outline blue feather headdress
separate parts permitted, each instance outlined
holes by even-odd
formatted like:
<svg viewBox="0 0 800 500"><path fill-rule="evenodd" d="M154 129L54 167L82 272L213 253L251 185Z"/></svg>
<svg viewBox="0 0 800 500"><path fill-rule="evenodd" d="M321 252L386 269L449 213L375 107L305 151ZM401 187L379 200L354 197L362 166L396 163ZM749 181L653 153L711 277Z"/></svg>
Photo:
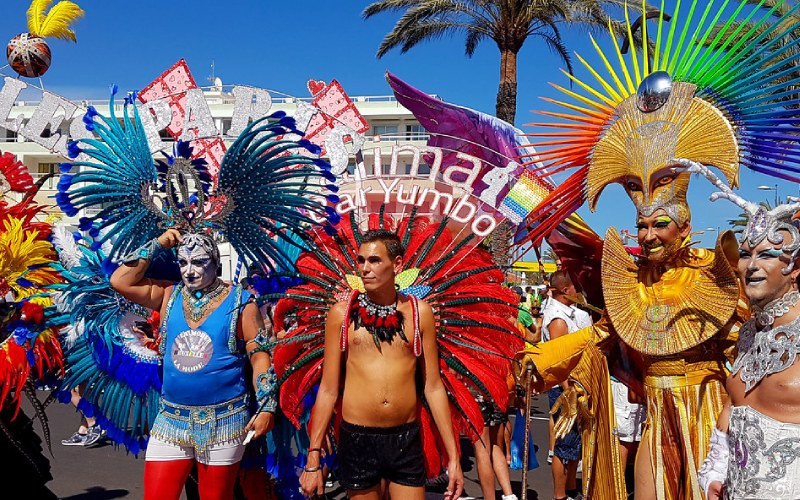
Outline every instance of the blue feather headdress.
<svg viewBox="0 0 800 500"><path fill-rule="evenodd" d="M75 175L63 174L55 200L67 215L74 216L82 210L97 210L96 214L80 218L80 227L95 237L94 250L114 236L110 257L117 261L170 227L189 232L220 232L246 261L271 269L292 267L293 261L278 242L298 244L292 234L303 235L304 229L322 220L338 223L338 214L321 200L338 203L338 196L320 191L335 189L320 180L335 181L326 161L293 153L301 148L318 155L320 148L305 140L294 141L283 138L289 133L300 134L293 119L280 112L252 122L233 143L221 162L217 186L214 191L204 160L191 159L192 150L188 143L178 142L173 155L162 161L153 161L133 94L126 98L121 123L114 114L115 87L112 92L108 119L90 107L84 118L87 129L97 134L98 139L83 139L69 144L69 156L74 159L83 152L91 159L62 165L62 171L69 172L74 165L80 169Z"/></svg>

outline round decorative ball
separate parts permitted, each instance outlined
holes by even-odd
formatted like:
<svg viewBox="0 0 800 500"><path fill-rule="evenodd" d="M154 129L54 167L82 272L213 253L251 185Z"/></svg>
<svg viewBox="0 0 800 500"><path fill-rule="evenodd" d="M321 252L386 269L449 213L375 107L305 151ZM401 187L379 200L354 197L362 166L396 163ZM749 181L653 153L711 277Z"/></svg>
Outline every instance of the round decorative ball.
<svg viewBox="0 0 800 500"><path fill-rule="evenodd" d="M46 73L50 66L51 62L51 52L49 46L43 38L27 33L23 33L13 38L9 43L7 47L7 56L8 62L12 69L22 76L32 78L39 77Z"/></svg>

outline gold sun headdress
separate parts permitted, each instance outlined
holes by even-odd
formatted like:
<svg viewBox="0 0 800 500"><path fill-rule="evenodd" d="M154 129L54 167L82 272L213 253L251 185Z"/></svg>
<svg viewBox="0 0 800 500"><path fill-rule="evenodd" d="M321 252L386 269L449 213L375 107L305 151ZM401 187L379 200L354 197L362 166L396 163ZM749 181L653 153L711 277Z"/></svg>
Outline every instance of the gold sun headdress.
<svg viewBox="0 0 800 500"><path fill-rule="evenodd" d="M536 226L562 206L587 200L594 211L600 193L610 183L622 184L641 214L648 215L660 207L680 225L690 220L686 197L689 173L674 174L675 160L683 158L718 168L732 187L737 187L739 164L770 175L796 180L790 173L800 172L800 138L790 130L800 119L800 100L790 87L794 82L796 56L789 57L799 42L785 42L789 34L800 25L786 22L800 6L784 6L786 0L779 0L769 9L753 8L740 23L736 21L748 2L742 0L722 28L715 30L728 2L712 12L713 2L692 1L687 14L682 13L679 0L668 27L664 21L664 4L662 0L653 54L645 43L639 56L633 49L627 62L617 42L607 56L592 37L591 41L606 72L605 76L579 55L575 55L598 83L594 87L572 75L566 74L581 90L574 91L552 84L570 99L563 101L545 98L568 112L541 111L537 113L559 120L528 125L552 128L552 132L536 132L525 135L538 138L529 145L538 152L521 155L527 165L543 164L535 169L544 177L570 170L574 173L529 214L525 241L541 238ZM626 7L628 42L633 46L633 32ZM647 40L647 22L641 22L643 39ZM775 13L782 14L778 20L769 22ZM694 15L702 9L699 21ZM619 61L616 69L610 60Z"/></svg>

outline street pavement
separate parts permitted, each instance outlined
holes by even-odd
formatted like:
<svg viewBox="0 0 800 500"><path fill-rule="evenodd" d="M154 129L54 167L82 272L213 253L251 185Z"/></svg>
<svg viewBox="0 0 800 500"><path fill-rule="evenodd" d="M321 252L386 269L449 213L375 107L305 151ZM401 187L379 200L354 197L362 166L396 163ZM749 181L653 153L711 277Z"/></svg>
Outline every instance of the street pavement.
<svg viewBox="0 0 800 500"><path fill-rule="evenodd" d="M144 463L143 456L136 458L107 442L99 446L88 448L61 445L61 440L68 437L76 430L81 416L69 405L63 405L56 402L50 405L47 410L52 439L53 456L49 458L51 462L53 479L47 486L61 499L74 500L142 499L143 494L142 482ZM529 472L528 495L529 500L543 500L552 498L552 482L549 467L546 462L548 433L546 417L547 394L533 398L532 429L537 449L537 458L541 467ZM481 498L481 491L470 443L462 441L462 465L465 475L465 496ZM521 471L511 471L512 487L517 496L521 495ZM329 498L344 498L344 492L337 485L327 493ZM428 499L442 498L439 494L429 492ZM23 405L27 414L32 415L31 407ZM45 393L39 391L40 399L44 399ZM497 500L501 496L498 487ZM42 433L37 423L37 432Z"/></svg>

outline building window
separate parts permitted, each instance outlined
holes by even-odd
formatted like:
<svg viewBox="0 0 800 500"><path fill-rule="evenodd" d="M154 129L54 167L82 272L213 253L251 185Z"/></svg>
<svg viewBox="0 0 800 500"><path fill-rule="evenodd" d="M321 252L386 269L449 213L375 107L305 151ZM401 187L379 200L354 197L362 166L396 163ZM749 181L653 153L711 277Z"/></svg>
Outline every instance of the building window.
<svg viewBox="0 0 800 500"><path fill-rule="evenodd" d="M398 133L398 129L397 125L377 125L373 127L373 135L395 135Z"/></svg>
<svg viewBox="0 0 800 500"><path fill-rule="evenodd" d="M53 191L57 189L60 172L59 167L59 163L51 163L38 163L36 172L33 176L34 180L38 181L42 178L50 174L55 174L45 181L41 188L43 191Z"/></svg>
<svg viewBox="0 0 800 500"><path fill-rule="evenodd" d="M60 174L59 167L59 163L38 163L37 173L41 175L50 174Z"/></svg>
<svg viewBox="0 0 800 500"><path fill-rule="evenodd" d="M427 133L423 127L419 124L415 124L413 125L406 125L405 127L406 135L410 138L414 138Z"/></svg>

